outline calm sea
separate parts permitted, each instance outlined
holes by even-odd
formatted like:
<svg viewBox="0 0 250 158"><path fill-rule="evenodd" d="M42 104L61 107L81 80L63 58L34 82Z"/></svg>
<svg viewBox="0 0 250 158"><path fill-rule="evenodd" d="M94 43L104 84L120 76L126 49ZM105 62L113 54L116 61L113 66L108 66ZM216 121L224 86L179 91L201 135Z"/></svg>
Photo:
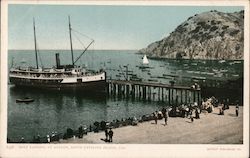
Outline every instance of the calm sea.
<svg viewBox="0 0 250 158"><path fill-rule="evenodd" d="M83 93L67 93L32 90L17 89L12 85L8 85L8 137L12 140L20 140L21 136L28 140L32 140L33 136L38 134L42 136L49 134L53 131L61 132L65 132L67 128L77 129L81 125L88 125L98 121L111 121L115 119L127 118L134 116L138 117L144 114L150 113L167 105L167 103L151 102L135 100L130 100L114 98L110 98L105 96L89 96ZM114 50L98 50L94 51L89 51L84 54L77 64L92 70L98 70L102 68L106 70L108 79L120 79L131 78L133 74L147 82L156 82L168 84L170 80L175 80L176 84L188 86L195 82L220 81L235 80L243 76L243 61L189 60L153 60L149 59L149 68L145 70L138 67L142 64L142 59L143 55L136 54L136 51ZM22 50L9 50L8 62L9 68L12 66L35 66L35 56L34 51ZM45 67L51 67L56 65L55 60L55 53L60 53L61 64L71 64L71 56L69 50L54 51L56 50L44 50L39 52L39 65ZM32 97L35 101L28 104L16 103L17 98ZM82 52L76 50L75 58ZM128 67L128 76L125 75L126 67Z"/></svg>

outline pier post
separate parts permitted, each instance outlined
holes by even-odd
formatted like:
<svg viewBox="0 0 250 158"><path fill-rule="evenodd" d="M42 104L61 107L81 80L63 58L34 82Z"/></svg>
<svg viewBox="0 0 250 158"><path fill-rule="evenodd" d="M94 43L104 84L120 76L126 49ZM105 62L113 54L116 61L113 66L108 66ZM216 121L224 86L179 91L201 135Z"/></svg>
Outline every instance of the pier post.
<svg viewBox="0 0 250 158"><path fill-rule="evenodd" d="M158 87L158 101L160 101L160 87Z"/></svg>
<svg viewBox="0 0 250 158"><path fill-rule="evenodd" d="M174 95L173 97L174 91L173 93L174 89L172 87L171 90L171 94L172 92L171 97L171 101L173 105L174 103L173 104L174 101Z"/></svg>
<svg viewBox="0 0 250 158"><path fill-rule="evenodd" d="M113 85L113 95L116 95L116 86L118 85L114 84Z"/></svg>
<svg viewBox="0 0 250 158"><path fill-rule="evenodd" d="M180 90L181 95L180 93L181 100L181 104L183 104L183 90Z"/></svg>
<svg viewBox="0 0 250 158"><path fill-rule="evenodd" d="M141 99L142 93L141 87L142 86L138 85L139 97L139 99Z"/></svg>
<svg viewBox="0 0 250 158"><path fill-rule="evenodd" d="M188 94L186 93L188 93L186 89L185 91L185 103L189 102L188 101Z"/></svg>
<svg viewBox="0 0 250 158"><path fill-rule="evenodd" d="M171 96L170 87L168 90L168 100L170 106L171 103Z"/></svg>
<svg viewBox="0 0 250 158"><path fill-rule="evenodd" d="M148 87L148 100L151 101L151 87Z"/></svg>
<svg viewBox="0 0 250 158"><path fill-rule="evenodd" d="M194 103L196 99L195 98L196 95L195 94L196 91L194 89L193 93L193 97L194 99L193 103Z"/></svg>
<svg viewBox="0 0 250 158"><path fill-rule="evenodd" d="M163 87L161 88L162 94L162 101L164 101L164 88Z"/></svg>
<svg viewBox="0 0 250 158"><path fill-rule="evenodd" d="M176 95L176 101L175 105L178 106L178 95Z"/></svg>
<svg viewBox="0 0 250 158"><path fill-rule="evenodd" d="M143 86L143 90L142 88L143 94L143 100L147 99L146 98L146 86Z"/></svg>
<svg viewBox="0 0 250 158"><path fill-rule="evenodd" d="M138 98L139 98L139 96L138 85L135 85L135 97Z"/></svg>
<svg viewBox="0 0 250 158"><path fill-rule="evenodd" d="M130 90L130 85L126 85L126 96L128 99Z"/></svg>
<svg viewBox="0 0 250 158"><path fill-rule="evenodd" d="M189 100L188 98L190 104L191 102L191 91L189 89Z"/></svg>
<svg viewBox="0 0 250 158"><path fill-rule="evenodd" d="M118 96L120 96L121 90L120 84L117 85L118 92Z"/></svg>
<svg viewBox="0 0 250 158"><path fill-rule="evenodd" d="M201 103L201 91L199 91L198 96L198 104L200 107Z"/></svg>
<svg viewBox="0 0 250 158"><path fill-rule="evenodd" d="M130 88L132 88L131 92L132 98L135 98L135 85L131 85L133 86Z"/></svg>
<svg viewBox="0 0 250 158"><path fill-rule="evenodd" d="M106 95L107 93L109 97L109 89L110 83L108 81L106 84Z"/></svg>

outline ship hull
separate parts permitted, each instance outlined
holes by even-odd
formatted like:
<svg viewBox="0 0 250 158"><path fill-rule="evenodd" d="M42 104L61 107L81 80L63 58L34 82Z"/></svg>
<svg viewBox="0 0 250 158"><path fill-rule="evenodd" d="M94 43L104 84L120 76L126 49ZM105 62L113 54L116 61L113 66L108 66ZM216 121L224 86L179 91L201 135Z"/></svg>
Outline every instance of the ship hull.
<svg viewBox="0 0 250 158"><path fill-rule="evenodd" d="M16 86L16 87L23 88L34 88L38 89L55 90L63 90L61 91L68 90L76 90L94 92L105 92L106 88L106 82L105 80L91 81L85 82L67 83L62 83L58 82L61 80L51 80L53 81L47 80L41 80L16 78L11 78L10 76L10 82Z"/></svg>

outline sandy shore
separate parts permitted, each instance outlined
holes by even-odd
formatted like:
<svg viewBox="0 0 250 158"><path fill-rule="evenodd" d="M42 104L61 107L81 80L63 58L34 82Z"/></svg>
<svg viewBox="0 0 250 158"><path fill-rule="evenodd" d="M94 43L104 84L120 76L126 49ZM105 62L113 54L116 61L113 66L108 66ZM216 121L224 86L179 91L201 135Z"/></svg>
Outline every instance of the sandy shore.
<svg viewBox="0 0 250 158"><path fill-rule="evenodd" d="M164 126L164 119L158 121L158 124L154 124L154 121L140 123L136 126L130 126L113 129L114 132L113 143L118 144L243 144L243 107L241 106L239 111L239 115L240 116L236 117L235 112L235 106L230 106L230 109L226 110L224 115L218 115L220 109L216 108L212 113L207 114L203 113L200 115L200 119L194 119L194 122L191 122L190 119L184 118L169 118L168 125ZM76 139L61 140L54 143L85 143L102 144L107 143L102 140L105 136L104 132L95 133L91 132L86 135L81 139L76 138Z"/></svg>

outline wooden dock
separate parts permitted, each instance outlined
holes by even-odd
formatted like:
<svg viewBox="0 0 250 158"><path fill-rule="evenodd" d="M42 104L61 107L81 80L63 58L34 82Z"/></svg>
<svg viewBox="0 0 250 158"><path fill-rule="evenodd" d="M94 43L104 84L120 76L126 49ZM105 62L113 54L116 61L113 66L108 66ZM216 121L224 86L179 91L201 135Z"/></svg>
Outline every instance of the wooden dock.
<svg viewBox="0 0 250 158"><path fill-rule="evenodd" d="M133 98L138 98L143 100L154 101L160 101L167 102L170 104L168 105L185 104L197 102L200 106L201 98L201 89L197 87L192 87L192 85L190 85L190 87L179 86L172 84L167 85L167 84L156 83L146 82L133 81L117 80L108 80L107 83L107 91L110 96L118 96L126 98L132 97Z"/></svg>

